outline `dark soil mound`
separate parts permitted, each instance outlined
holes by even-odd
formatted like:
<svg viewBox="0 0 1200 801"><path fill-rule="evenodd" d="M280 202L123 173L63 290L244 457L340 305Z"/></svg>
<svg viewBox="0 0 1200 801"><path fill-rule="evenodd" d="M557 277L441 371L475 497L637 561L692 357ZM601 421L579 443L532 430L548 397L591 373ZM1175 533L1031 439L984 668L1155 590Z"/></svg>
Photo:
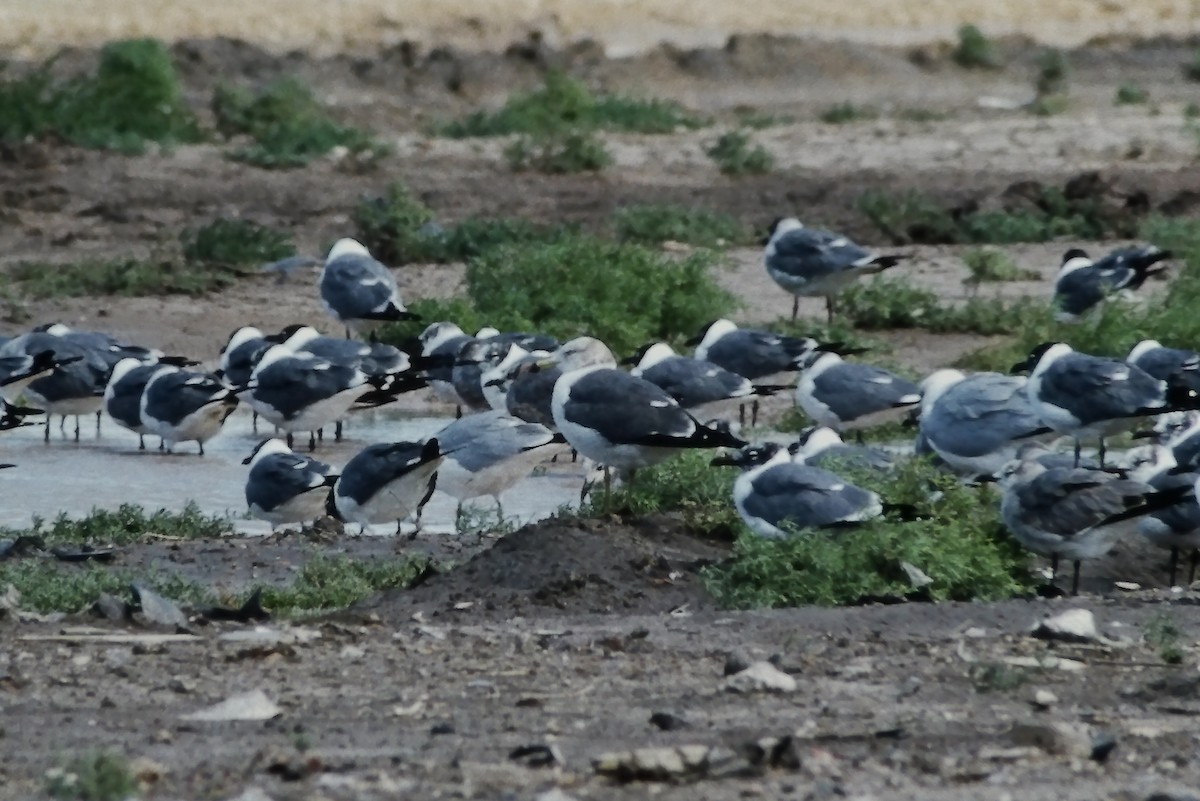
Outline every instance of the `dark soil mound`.
<svg viewBox="0 0 1200 801"><path fill-rule="evenodd" d="M714 606L698 575L699 568L728 554L724 549L690 535L681 521L665 516L652 517L627 521L556 519L531 524L501 539L491 548L443 574L435 575L411 589L389 592L359 605L355 611L370 611L387 618L406 617L419 610L428 615L462 615L464 619L495 618L557 614L662 614L685 605L692 610ZM455 610L456 605L471 603L470 608Z"/></svg>

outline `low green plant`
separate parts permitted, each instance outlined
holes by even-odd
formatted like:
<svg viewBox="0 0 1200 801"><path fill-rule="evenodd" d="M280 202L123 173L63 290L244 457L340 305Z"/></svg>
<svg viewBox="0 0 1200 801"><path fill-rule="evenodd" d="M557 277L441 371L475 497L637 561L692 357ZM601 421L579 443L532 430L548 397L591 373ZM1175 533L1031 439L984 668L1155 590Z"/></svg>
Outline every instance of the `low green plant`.
<svg viewBox="0 0 1200 801"><path fill-rule="evenodd" d="M1146 625L1144 635L1147 644L1156 649L1163 662L1173 665L1181 664L1184 658L1184 654L1181 643L1182 633L1172 615L1166 612L1160 612L1151 618Z"/></svg>
<svg viewBox="0 0 1200 801"><path fill-rule="evenodd" d="M148 141L166 145L199 141L203 135L195 118L184 102L182 90L168 51L162 43L152 38L114 41L102 47L97 73L57 82L51 75L52 60L22 77L6 79L0 85L0 140L10 141L53 134L80 146L134 153L143 151Z"/></svg>
<svg viewBox="0 0 1200 801"><path fill-rule="evenodd" d="M703 247L717 247L723 245L748 244L754 241L753 231L729 215L698 208L666 204L638 204L620 207L612 217L616 235L620 241L659 244L668 241L680 242Z"/></svg>
<svg viewBox="0 0 1200 801"><path fill-rule="evenodd" d="M198 228L185 230L180 236L182 253L187 262L235 266L273 262L297 254L290 236L284 232L243 219L219 218Z"/></svg>
<svg viewBox="0 0 1200 801"><path fill-rule="evenodd" d="M227 138L242 135L248 136L254 144L233 150L229 155L232 159L263 168L289 168L300 167L340 146L354 153L370 152L378 157L387 149L366 133L356 128L338 124L306 86L293 79L282 79L256 92L237 87L221 86L213 93L212 108L218 131Z"/></svg>
<svg viewBox="0 0 1200 801"><path fill-rule="evenodd" d="M961 67L969 69L998 69L1001 65L1000 60L990 39L976 26L972 24L964 24L959 28L957 45L951 54L952 59Z"/></svg>
<svg viewBox="0 0 1200 801"><path fill-rule="evenodd" d="M68 759L58 766L47 771L45 775L45 792L53 798L71 801L122 801L139 796L138 783L125 756L108 751L91 751Z"/></svg>
<svg viewBox="0 0 1200 801"><path fill-rule="evenodd" d="M433 219L433 211L411 195L405 186L397 182L390 185L383 195L361 199L351 212L351 220L355 228L355 236L376 258L389 265L400 265L416 262L436 261L441 251L440 237L429 229Z"/></svg>
<svg viewBox="0 0 1200 801"><path fill-rule="evenodd" d="M984 335L1012 334L1022 330L1030 324L1051 319L1048 305L1027 298L1017 299L1007 303L995 298L969 297L965 303L957 305L945 305L936 293L897 279L882 277L852 286L839 295L839 312L857 328L865 330L881 330L905 328L920 328L936 333L970 333Z"/></svg>
<svg viewBox="0 0 1200 801"><path fill-rule="evenodd" d="M595 95L582 83L560 72L553 71L546 74L544 84L536 90L511 95L501 110L493 112L477 111L463 119L441 126L437 131L440 135L456 138L498 136L513 134L538 135L560 134L568 130L586 131L601 130L655 134L672 133L681 128L696 128L705 125L704 121L689 114L676 104L661 100L644 100L616 94Z"/></svg>
<svg viewBox="0 0 1200 801"><path fill-rule="evenodd" d="M1149 99L1149 92L1144 88L1130 84L1124 84L1117 88L1114 100L1114 105L1124 105L1145 104Z"/></svg>
<svg viewBox="0 0 1200 801"><path fill-rule="evenodd" d="M173 600L196 604L213 602L213 595L209 590L190 580L162 571L141 572L89 562L80 564L64 563L53 560L26 558L0 561L0 587L13 586L19 594L21 608L43 613L63 612L76 613L89 608L103 593L128 598L130 584L136 581Z"/></svg>
<svg viewBox="0 0 1200 801"><path fill-rule="evenodd" d="M994 692L1010 692L1019 688L1033 678L1031 671L1025 668L1009 666L1003 663L991 662L981 662L972 665L970 669L970 678L975 691L982 694Z"/></svg>
<svg viewBox="0 0 1200 801"><path fill-rule="evenodd" d="M307 561L290 584L282 587L267 586L262 588L262 605L274 613L286 615L340 609L367 598L380 591L406 587L432 566L425 557L414 556L396 559L378 559L358 560L345 557L314 556Z"/></svg>
<svg viewBox="0 0 1200 801"><path fill-rule="evenodd" d="M560 134L522 135L509 144L504 151L505 158L511 169L518 171L532 170L549 174L564 174L599 171L612 164L612 157L601 140L589 131L573 130Z"/></svg>
<svg viewBox="0 0 1200 801"><path fill-rule="evenodd" d="M67 297L83 297L105 295L138 297L174 294L197 296L221 289L233 283L238 274L224 265L209 263L187 264L175 256L151 259L129 259L91 260L62 264L38 262L24 262L14 265L8 274L22 294L34 298Z"/></svg>
<svg viewBox="0 0 1200 801"><path fill-rule="evenodd" d="M61 513L50 524L41 518L35 517L29 529L3 529L7 536L33 536L50 545L61 544L121 545L144 541L151 536L169 539L199 539L220 537L231 532L228 519L204 514L194 502L189 501L181 512L174 512L163 509L148 513L141 506L125 503L113 510L93 509L87 516L75 519Z"/></svg>
<svg viewBox="0 0 1200 801"><path fill-rule="evenodd" d="M1191 60L1183 65L1183 75L1187 80L1195 82L1200 82L1200 50L1195 50Z"/></svg>
<svg viewBox="0 0 1200 801"><path fill-rule="evenodd" d="M1184 107L1183 114L1184 118L1188 120L1192 120L1200 118L1200 104L1193 102L1188 104Z"/></svg>
<svg viewBox="0 0 1200 801"><path fill-rule="evenodd" d="M878 118L878 111L871 107L859 106L847 101L833 106L822 112L820 116L821 121L828 124L842 124L860 121L872 120Z"/></svg>
<svg viewBox="0 0 1200 801"><path fill-rule="evenodd" d="M789 115L777 115L754 110L748 110L737 113L737 126L757 130L761 130L772 127L791 124L795 122L795 118Z"/></svg>
<svg viewBox="0 0 1200 801"><path fill-rule="evenodd" d="M1037 59L1038 71L1035 88L1039 96L1045 96L1065 93L1067 89L1068 69L1066 59L1061 50L1051 48L1044 51Z"/></svg>
<svg viewBox="0 0 1200 801"><path fill-rule="evenodd" d="M908 504L920 519L902 520L887 516L847 529L797 531L785 539L769 540L745 532L737 539L731 559L703 571L706 585L722 606L738 608L779 607L807 604L830 605L853 604L876 598L904 598L916 595L934 600L990 600L1026 594L1031 589L1027 557L1006 533L998 515L998 502L990 488L967 488L923 459L912 459L883 477L846 476L878 492L892 504ZM904 564L915 567L933 580L916 591Z"/></svg>
<svg viewBox="0 0 1200 801"><path fill-rule="evenodd" d="M749 134L741 130L732 130L722 134L705 152L723 174L730 175L761 174L769 172L774 167L774 159L768 151L760 145L753 143Z"/></svg>
<svg viewBox="0 0 1200 801"><path fill-rule="evenodd" d="M516 531L521 526L517 517L506 517L499 507L489 504L484 506L472 505L463 505L456 516L455 525L456 533L461 536L487 537L498 538Z"/></svg>
<svg viewBox="0 0 1200 801"><path fill-rule="evenodd" d="M1008 282L1038 280L1039 276L1036 271L1020 268L1012 257L1003 251L989 248L970 250L963 254L963 261L970 275L963 282L972 286L987 282Z"/></svg>
<svg viewBox="0 0 1200 801"><path fill-rule="evenodd" d="M900 110L897 115L900 119L915 122L933 122L945 120L949 117L946 112L926 108L914 107L908 107Z"/></svg>

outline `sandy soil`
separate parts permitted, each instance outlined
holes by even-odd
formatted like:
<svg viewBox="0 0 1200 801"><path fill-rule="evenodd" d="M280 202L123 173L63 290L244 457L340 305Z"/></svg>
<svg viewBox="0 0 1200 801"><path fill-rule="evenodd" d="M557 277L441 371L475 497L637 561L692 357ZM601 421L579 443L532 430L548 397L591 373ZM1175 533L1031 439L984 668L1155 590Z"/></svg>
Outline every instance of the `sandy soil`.
<svg viewBox="0 0 1200 801"><path fill-rule="evenodd" d="M1107 799L1130 801L1200 786L1195 735L1199 618L1195 592L1113 591L1117 577L1161 588L1163 555L1128 547L1091 570L1081 600L739 612L717 611L696 576L699 567L726 554L728 543L700 541L675 520L655 519L549 523L475 546L427 537L410 542L345 537L330 543L233 539L198 544L156 543L122 553L122 564L172 569L226 588L284 580L315 551L377 557L397 549L430 553L460 566L411 590L382 596L304 633L249 644L219 638L249 629L233 622L194 626L198 639L151 644L111 636L148 633L137 621L123 628L87 617L51 622L0 620L0 799L30 799L62 753L106 746L143 759L151 798L233 798L253 787L277 799L504 798L642 798ZM1045 119L979 108L978 97L1026 98L1032 55L993 75L965 74L936 59L922 67L896 49L745 38L738 46L671 57L661 49L636 59L604 60L591 51L429 56L377 51L361 58L283 56L229 41L179 44L189 95L199 104L218 80L256 81L295 71L353 120L395 140L397 154L369 173L329 160L295 172L267 173L235 166L209 145L129 158L40 143L0 148L0 269L30 258L62 263L86 255L137 255L168 245L183 227L230 214L284 227L311 253L346 231L354 200L402 179L447 222L475 214L524 216L602 229L615 208L632 201L690 202L760 226L787 211L882 247L895 247L855 207L866 188L918 189L945 203L994 202L1013 182L1034 179L1057 187L1084 170L1100 170L1120 195L1145 192L1145 208L1194 208L1195 142L1179 112L1195 91L1177 79L1185 47L1095 48L1073 54L1073 106L1065 116ZM426 138L422 126L532 83L548 64L566 65L599 86L638 87L726 118L742 103L797 118L757 134L780 161L772 175L735 180L719 176L699 151L713 130L664 137L611 137L619 164L597 176L548 177L507 172L496 143L455 143ZM309 275L284 284L252 277L207 300L94 298L24 303L30 319L99 327L174 351L209 359L238 324L324 323ZM793 735L798 762L676 785L620 784L593 775L591 761L605 752L654 745L742 746L763 737ZM786 313L790 301L766 279L754 250L737 249L718 278L740 295L744 320L771 321ZM723 691L722 665L733 650L775 660L800 686L784 697ZM1107 642L1052 646L1027 637L1028 626L1043 614L1078 606L1095 610ZM917 373L947 363L980 339L885 332L894 360ZM950 298L963 298L961 248L901 245L914 256L908 277ZM251 688L261 689L282 708L269 722L197 723L180 716ZM412 266L396 272L411 297L454 294L463 270L453 266ZM1140 637L1146 622L1167 609L1182 630L1183 665L1170 668ZM814 123L815 112L846 95L885 111L881 120L836 127ZM1039 659L1020 687L987 693L979 676L1009 658ZM1114 244L1062 242L1011 248L1019 263L1047 278L1066 247ZM1012 730L1019 723L1062 723L1066 753L1025 745ZM1113 110L1112 93L1126 79L1147 87L1160 106ZM540 769L509 758L513 748L557 745L564 764ZM914 104L948 113L942 121L912 124L893 113ZM1103 764L1090 758L1092 737L1114 735L1118 747ZM660 732L647 719L661 710L684 717L689 727ZM1048 293L1045 280L982 291ZM1038 687L1058 696L1043 712L1029 704ZM1077 659L1078 670L1044 666L1052 654ZM85 64L95 54L76 51L63 64ZM2 10L17 22L30 18L12 3ZM80 625L99 626L104 637L88 640ZM956 18L945 4L921 11ZM186 36L209 31L197 16Z"/></svg>

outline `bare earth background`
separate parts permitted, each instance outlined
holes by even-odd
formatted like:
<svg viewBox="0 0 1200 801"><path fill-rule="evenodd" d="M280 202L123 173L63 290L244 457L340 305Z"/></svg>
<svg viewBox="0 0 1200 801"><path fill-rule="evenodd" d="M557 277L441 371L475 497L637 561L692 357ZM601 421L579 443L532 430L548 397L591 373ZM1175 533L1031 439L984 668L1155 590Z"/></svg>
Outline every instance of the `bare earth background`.
<svg viewBox="0 0 1200 801"><path fill-rule="evenodd" d="M388 594L291 639L250 644L216 640L237 624L201 627L198 640L154 645L63 638L67 623L0 622L0 800L39 797L43 773L65 753L102 746L142 759L150 798L280 799L473 798L679 799L792 798L1166 801L1200 788L1197 593L1162 590L1163 556L1129 546L1090 570L1083 600L734 612L716 610L696 576L698 567L727 553L728 544L699 541L672 519L560 522L526 529L494 545L350 538L320 545L283 539L151 544L121 555L124 565L177 571L233 589L238 582L284 580L315 552L371 556L416 550L453 558L460 567L410 591ZM395 142L395 154L367 173L331 158L297 171L265 172L228 162L213 145L128 157L40 142L0 150L0 270L23 260L147 254L186 226L233 214L287 229L311 253L347 230L356 199L402 180L446 222L474 215L521 216L600 229L625 202L683 202L723 211L759 227L785 211L888 247L854 204L867 188L917 189L942 202L988 201L1020 179L1060 186L1082 171L1097 170L1114 194L1145 192L1152 207L1195 199L1197 140L1182 114L1200 91L1179 77L1192 45L1132 38L1195 33L1200 2L1166 2L697 3L535 2L141 3L0 2L0 49L17 60L72 44L57 69L86 68L104 39L146 33L170 40L192 105L202 109L218 81L251 84L296 74L347 120ZM778 159L773 174L741 179L721 177L702 151L719 128L662 137L606 136L618 163L598 175L549 177L508 171L499 141L450 141L428 137L428 126L535 85L550 66L567 69L597 87L668 97L725 121L745 107L793 119L754 134ZM250 321L272 329L298 320L326 326L308 275L282 288L254 276L207 300L87 298L26 303L30 319L104 329L171 350L211 360L231 329ZM649 745L742 746L759 738L794 734L802 765L686 785L618 785L592 775L591 760L603 752ZM980 97L1018 105L1030 97L1036 49L1011 43L1009 67L990 74L953 68L940 45L962 20L1060 45L1116 36L1071 53L1071 108L1051 118L981 107ZM740 296L742 320L772 321L791 305L764 276L757 250L742 249L718 277ZM737 695L722 691L722 667L731 649L776 661L800 682L788 696ZM916 373L947 363L983 340L896 331L889 358ZM1094 609L1108 642L1050 646L1025 635L1035 618L1073 606ZM251 688L264 690L283 710L268 723L195 723L179 716ZM1058 724L1083 737L1109 732L1118 746L1103 765L1079 751L1029 747L1012 733L1018 723ZM965 296L960 247L912 248L911 279L952 298ZM986 291L1044 294L1063 249L1116 244L1063 241L1010 249L1040 279ZM1035 668L1018 689L982 693L978 676L1006 660L1055 655L1079 659L1080 669ZM455 294L463 277L461 265L417 265L396 272L408 297ZM1145 622L1168 608L1182 631L1184 664L1168 667L1140 638ZM845 99L879 108L881 119L837 126L817 122L819 111ZM558 746L564 765L534 769L508 759L513 749L532 743ZM1113 93L1124 82L1148 89L1152 106L1113 107ZM663 732L648 724L652 711L680 714L690 726ZM937 111L944 119L915 123L897 114L908 107ZM1059 700L1042 712L1029 704L1035 688L1050 689ZM1117 577L1144 583L1141 592L1114 591ZM805 39L758 36L803 32Z"/></svg>

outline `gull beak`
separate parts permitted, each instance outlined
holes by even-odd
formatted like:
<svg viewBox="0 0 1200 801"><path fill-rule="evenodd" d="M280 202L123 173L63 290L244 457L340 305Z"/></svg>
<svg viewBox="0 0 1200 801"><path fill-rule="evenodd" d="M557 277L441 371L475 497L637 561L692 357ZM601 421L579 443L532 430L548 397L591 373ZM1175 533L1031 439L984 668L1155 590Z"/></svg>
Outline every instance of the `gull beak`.
<svg viewBox="0 0 1200 801"><path fill-rule="evenodd" d="M252 462L253 456L248 456L240 462L244 465L248 465Z"/></svg>
<svg viewBox="0 0 1200 801"><path fill-rule="evenodd" d="M632 355L621 360L619 364L626 365L636 365L640 360L636 355Z"/></svg>
<svg viewBox="0 0 1200 801"><path fill-rule="evenodd" d="M1029 371L1033 366L1028 358L1023 361L1016 363L1010 368L1009 373L1014 375Z"/></svg>
<svg viewBox="0 0 1200 801"><path fill-rule="evenodd" d="M737 456L733 455L724 454L713 458L710 462L710 466L740 466L741 462Z"/></svg>

